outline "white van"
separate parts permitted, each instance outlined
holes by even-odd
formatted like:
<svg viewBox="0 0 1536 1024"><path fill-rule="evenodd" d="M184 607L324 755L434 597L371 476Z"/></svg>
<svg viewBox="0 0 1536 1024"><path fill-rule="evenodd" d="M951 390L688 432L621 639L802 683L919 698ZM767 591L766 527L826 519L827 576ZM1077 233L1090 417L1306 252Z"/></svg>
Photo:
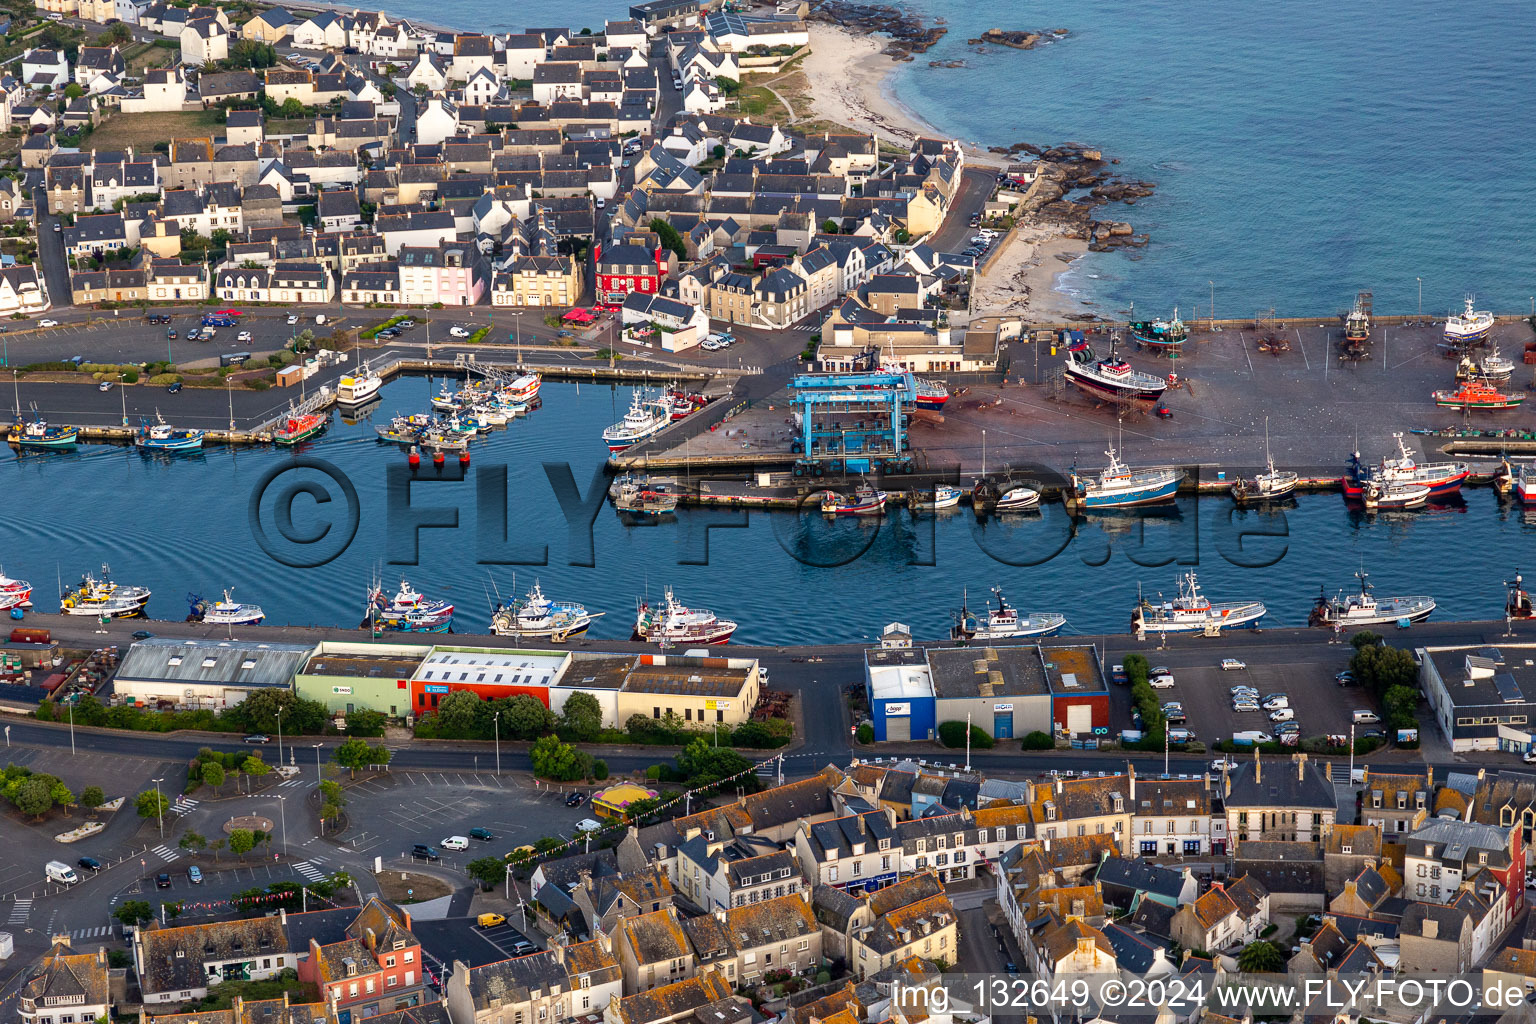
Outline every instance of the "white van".
<svg viewBox="0 0 1536 1024"><path fill-rule="evenodd" d="M1356 724L1375 724L1381 721L1380 717L1374 712L1367 709L1358 709L1353 712L1352 720Z"/></svg>
<svg viewBox="0 0 1536 1024"><path fill-rule="evenodd" d="M45 873L50 880L66 885L78 884L79 878L73 868L61 861L50 861L45 866Z"/></svg>

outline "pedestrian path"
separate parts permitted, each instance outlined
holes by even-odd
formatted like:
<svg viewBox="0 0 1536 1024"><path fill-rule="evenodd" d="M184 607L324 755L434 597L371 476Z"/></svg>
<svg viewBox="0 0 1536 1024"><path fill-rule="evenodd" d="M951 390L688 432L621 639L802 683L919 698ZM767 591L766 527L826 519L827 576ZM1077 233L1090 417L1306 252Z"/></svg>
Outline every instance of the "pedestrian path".
<svg viewBox="0 0 1536 1024"><path fill-rule="evenodd" d="M319 882L325 879L325 874L308 861L301 861L293 865L295 871L302 875L310 882Z"/></svg>
<svg viewBox="0 0 1536 1024"><path fill-rule="evenodd" d="M153 848L150 852L160 857L167 862L173 861L179 858L181 854L180 850L162 844Z"/></svg>
<svg viewBox="0 0 1536 1024"><path fill-rule="evenodd" d="M71 939L85 939L106 937L112 934L113 930L112 926L103 925L93 928L79 929L69 932Z"/></svg>
<svg viewBox="0 0 1536 1024"><path fill-rule="evenodd" d="M17 899L13 905L8 921L8 925L13 926L25 924L30 914L32 903L32 899Z"/></svg>
<svg viewBox="0 0 1536 1024"><path fill-rule="evenodd" d="M199 804L198 800L183 795L177 797L172 804L170 809L171 813L178 815L185 815L189 813Z"/></svg>

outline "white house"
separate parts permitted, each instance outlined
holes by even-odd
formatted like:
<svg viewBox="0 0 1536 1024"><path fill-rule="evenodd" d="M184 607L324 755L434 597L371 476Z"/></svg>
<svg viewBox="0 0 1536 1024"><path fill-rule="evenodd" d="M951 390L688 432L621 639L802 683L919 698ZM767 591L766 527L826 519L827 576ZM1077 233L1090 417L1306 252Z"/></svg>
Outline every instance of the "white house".
<svg viewBox="0 0 1536 1024"><path fill-rule="evenodd" d="M0 270L0 314L18 313L28 315L43 312L50 308L50 300L36 266L31 264L18 264Z"/></svg>
<svg viewBox="0 0 1536 1024"><path fill-rule="evenodd" d="M69 81L69 71L67 59L62 51L49 49L36 48L26 50L22 58L22 79L29 88L40 91L50 91L63 88Z"/></svg>
<svg viewBox="0 0 1536 1024"><path fill-rule="evenodd" d="M459 122L457 106L446 98L435 96L428 100L426 108L418 113L416 124L416 137L418 145L436 145L457 135Z"/></svg>
<svg viewBox="0 0 1536 1024"><path fill-rule="evenodd" d="M419 52L416 59L406 77L409 85L413 90L423 86L429 92L441 92L447 88L446 64L438 55L426 50Z"/></svg>
<svg viewBox="0 0 1536 1024"><path fill-rule="evenodd" d="M490 68L482 67L471 74L462 91L462 104L467 105L484 105L492 103L502 94L502 83Z"/></svg>
<svg viewBox="0 0 1536 1024"><path fill-rule="evenodd" d="M709 333L709 317L704 308L658 295L632 291L625 299L621 313L623 324L628 327L649 325L655 329L655 335L644 340L655 342L663 351L678 352L693 348L701 343Z"/></svg>
<svg viewBox="0 0 1536 1024"><path fill-rule="evenodd" d="M541 36L533 34L511 34L504 38L504 49L499 53L502 63L502 72L506 78L530 81L534 78L535 68L547 58L545 44Z"/></svg>
<svg viewBox="0 0 1536 1024"><path fill-rule="evenodd" d="M216 18L197 18L188 24L180 31L181 65L201 65L228 59L229 32Z"/></svg>
<svg viewBox="0 0 1536 1024"><path fill-rule="evenodd" d="M349 35L348 28L349 19L333 11L326 11L317 14L297 27L293 35L293 43L295 47L303 49L344 49L348 44Z"/></svg>

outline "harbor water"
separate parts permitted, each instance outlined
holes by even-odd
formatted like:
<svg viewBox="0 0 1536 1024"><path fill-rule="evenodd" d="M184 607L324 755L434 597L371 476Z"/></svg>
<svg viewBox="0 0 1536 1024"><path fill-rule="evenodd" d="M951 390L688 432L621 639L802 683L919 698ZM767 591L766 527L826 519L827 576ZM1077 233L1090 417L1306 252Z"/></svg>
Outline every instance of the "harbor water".
<svg viewBox="0 0 1536 1024"><path fill-rule="evenodd" d="M737 641L772 644L864 641L894 620L908 624L919 638L944 638L965 591L974 610L997 584L1020 610L1061 611L1071 633L1125 632L1138 594L1174 596L1178 574L1194 569L1212 601L1263 600L1269 607L1268 625L1303 625L1320 588L1348 588L1362 562L1381 595L1428 593L1440 602L1436 618L1496 618L1502 613L1503 581L1521 564L1536 565L1536 524L1488 489L1468 490L1453 507L1369 517L1350 511L1338 494L1312 494L1277 512L1237 511L1226 497L1181 498L1172 512L1069 519L1061 505L979 524L968 508L916 519L901 508L878 520L823 518L811 503L804 513L683 508L674 514L637 522L594 500L606 487L601 429L629 408L630 388L545 383L542 407L474 443L464 478L453 455L441 472L427 459L412 477L402 448L377 442L372 426L398 413L423 412L442 381L406 377L385 386L378 406L352 425L335 418L325 434L298 449L210 447L200 454L147 456L127 447L84 445L74 452L0 452L0 476L12 510L0 523L0 569L34 584L37 607L56 611L57 590L109 562L116 582L150 587L149 616L182 619L188 592L211 598L233 586L236 599L262 605L271 624L354 625L362 620L366 589L376 577L391 594L403 577L426 594L456 603L455 631L484 632L497 595L507 600L539 581L547 595L607 613L591 628L592 639L628 638L637 600L672 585L681 601L741 622ZM357 492L356 534L335 557L350 528L341 477ZM292 524L280 522L279 505L292 509ZM567 478L581 497L556 491ZM457 525L412 529L424 520ZM1153 456L1131 450L1134 463Z"/></svg>

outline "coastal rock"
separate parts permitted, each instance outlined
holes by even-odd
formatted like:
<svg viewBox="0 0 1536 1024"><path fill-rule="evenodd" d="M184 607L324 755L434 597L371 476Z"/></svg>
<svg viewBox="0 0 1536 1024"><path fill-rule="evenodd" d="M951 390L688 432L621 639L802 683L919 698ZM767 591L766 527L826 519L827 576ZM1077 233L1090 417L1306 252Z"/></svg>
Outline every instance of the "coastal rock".
<svg viewBox="0 0 1536 1024"><path fill-rule="evenodd" d="M969 44L974 45L987 43L1001 45L1017 49L1032 49L1046 37L1061 38L1068 34L1065 29L1035 31L1019 30L1006 30L999 28L990 28L982 33L980 37L968 40Z"/></svg>
<svg viewBox="0 0 1536 1024"><path fill-rule="evenodd" d="M928 66L939 68L962 68L967 66L966 62L962 58L942 61L930 61Z"/></svg>
<svg viewBox="0 0 1536 1024"><path fill-rule="evenodd" d="M898 59L911 59L912 54L925 52L941 39L948 31L942 24L932 27L925 26L920 18L888 5L854 3L843 0L829 0L816 8L809 16L868 33L885 33L892 38L882 51Z"/></svg>

